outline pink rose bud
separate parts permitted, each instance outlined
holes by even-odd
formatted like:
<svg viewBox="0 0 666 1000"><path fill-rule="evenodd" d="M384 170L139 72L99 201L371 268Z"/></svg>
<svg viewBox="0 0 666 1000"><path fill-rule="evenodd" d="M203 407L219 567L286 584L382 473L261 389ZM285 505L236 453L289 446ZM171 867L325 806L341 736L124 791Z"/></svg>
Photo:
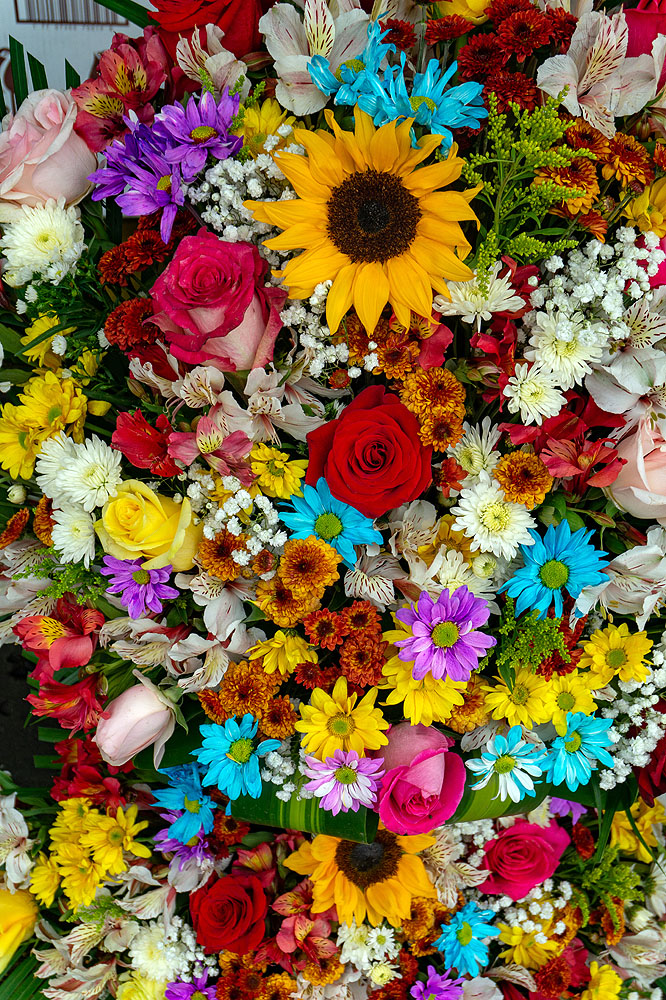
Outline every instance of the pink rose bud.
<svg viewBox="0 0 666 1000"><path fill-rule="evenodd" d="M147 747L154 745L154 761L157 768L161 761L166 743L172 734L175 726L175 713L167 698L153 685L143 677L142 682L126 690L109 704L100 719L94 739L104 760L114 766L121 766Z"/></svg>
<svg viewBox="0 0 666 1000"><path fill-rule="evenodd" d="M666 442L657 427L652 427L647 420L638 425L636 430L622 439L617 446L618 457L626 461L612 485L606 488L605 493L619 509L639 519L656 520L662 525L666 524Z"/></svg>

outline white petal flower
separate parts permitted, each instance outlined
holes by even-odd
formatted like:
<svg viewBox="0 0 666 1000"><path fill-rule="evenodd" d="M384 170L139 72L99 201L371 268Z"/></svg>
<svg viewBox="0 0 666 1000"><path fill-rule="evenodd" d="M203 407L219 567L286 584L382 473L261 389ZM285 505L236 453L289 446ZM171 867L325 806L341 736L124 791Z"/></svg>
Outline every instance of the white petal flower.
<svg viewBox="0 0 666 1000"><path fill-rule="evenodd" d="M56 203L52 198L43 205L22 208L22 215L13 222L6 225L0 243L6 262L3 277L7 284L17 288L25 284L36 274L55 285L76 268L77 262L85 248L83 227L79 221L78 210L73 207L65 208L63 198Z"/></svg>
<svg viewBox="0 0 666 1000"><path fill-rule="evenodd" d="M508 410L513 413L520 413L520 418L524 423L541 425L543 419L557 415L566 403L566 399L558 387L558 381L552 373L544 370L542 365L516 364L514 375L510 377L502 395L508 400Z"/></svg>
<svg viewBox="0 0 666 1000"><path fill-rule="evenodd" d="M511 282L511 273L507 271L503 277L497 277L504 264L497 262L487 280L487 288L480 287L476 276L469 281L459 282L447 282L450 299L438 294L433 303L434 309L444 315L460 316L463 322L470 324L475 323L478 332L481 327L481 321L490 321L495 313L503 312L516 313L525 307L525 300L516 294Z"/></svg>
<svg viewBox="0 0 666 1000"><path fill-rule="evenodd" d="M75 443L61 431L56 435L47 439L42 445L36 461L36 476L38 485L46 496L55 501L64 498L63 489L67 477L66 472L72 461L76 458L77 450Z"/></svg>
<svg viewBox="0 0 666 1000"><path fill-rule="evenodd" d="M94 436L76 447L75 457L66 463L66 479L62 486L62 491L67 499L82 506L88 513L96 507L103 506L109 498L117 494L117 488L121 481L121 454L113 450L97 436Z"/></svg>
<svg viewBox="0 0 666 1000"><path fill-rule="evenodd" d="M472 548L482 550L510 560L517 553L519 544L531 545L535 542L528 530L536 528L535 522L524 505L508 502L498 484L491 481L487 473L482 473L478 482L471 487L462 490L458 505L451 510L456 517L453 528L463 531L472 541Z"/></svg>
<svg viewBox="0 0 666 1000"><path fill-rule="evenodd" d="M545 371L550 371L563 390L570 389L581 383L585 375L592 370L591 363L600 362L602 355L602 346L608 338L607 327L599 323L589 323L579 311L569 317L549 304L546 311L537 312L530 340L531 349L525 350L525 357L529 360L538 362Z"/></svg>
<svg viewBox="0 0 666 1000"><path fill-rule="evenodd" d="M52 532L52 543L64 562L83 563L87 569L94 558L96 538L93 519L80 505L67 503L60 507L54 508L52 517L55 523Z"/></svg>
<svg viewBox="0 0 666 1000"><path fill-rule="evenodd" d="M500 437L500 432L489 417L485 417L481 425L472 426L466 422L463 423L463 436L455 447L450 448L448 452L468 474L467 485L470 486L472 481L468 477L476 477L483 471L491 474L501 457L500 453L495 449Z"/></svg>

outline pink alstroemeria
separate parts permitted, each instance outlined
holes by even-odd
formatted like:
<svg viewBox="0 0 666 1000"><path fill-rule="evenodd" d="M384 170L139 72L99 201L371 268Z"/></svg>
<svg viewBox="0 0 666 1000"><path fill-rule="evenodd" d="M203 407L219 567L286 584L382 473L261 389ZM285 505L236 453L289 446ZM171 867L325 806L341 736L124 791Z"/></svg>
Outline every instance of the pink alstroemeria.
<svg viewBox="0 0 666 1000"><path fill-rule="evenodd" d="M168 450L170 455L188 466L201 457L220 475L234 475L246 486L252 483L253 477L249 464L246 459L252 448L252 442L246 434L239 430L229 433L209 415L204 415L199 418L195 432L172 432L169 436Z"/></svg>

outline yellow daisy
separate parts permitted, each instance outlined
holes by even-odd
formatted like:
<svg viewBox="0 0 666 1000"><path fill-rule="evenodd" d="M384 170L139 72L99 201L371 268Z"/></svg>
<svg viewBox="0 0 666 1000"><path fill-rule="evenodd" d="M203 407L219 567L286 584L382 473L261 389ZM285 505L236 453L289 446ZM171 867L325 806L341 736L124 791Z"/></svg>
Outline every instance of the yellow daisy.
<svg viewBox="0 0 666 1000"><path fill-rule="evenodd" d="M43 906L51 906L60 885L61 877L55 858L40 853L30 873L30 890Z"/></svg>
<svg viewBox="0 0 666 1000"><path fill-rule="evenodd" d="M54 314L43 313L39 315L26 329L25 334L20 338L24 349L24 355L29 362L57 371L62 366L62 358L56 355L51 349L55 334L48 336L48 331L60 325L60 319ZM58 331L62 336L67 337L76 331L72 327L64 330Z"/></svg>
<svg viewBox="0 0 666 1000"><path fill-rule="evenodd" d="M278 128L283 124L292 125L295 121L294 116L283 110L276 100L268 97L260 106L258 103L244 108L242 121L238 128L234 130L234 134L244 138L244 148L249 150L250 154L255 157L265 152L264 145L268 136L277 135ZM276 149L284 145L285 139L280 135Z"/></svg>
<svg viewBox="0 0 666 1000"><path fill-rule="evenodd" d="M316 651L301 637L297 635L288 635L279 629L272 639L259 642L247 651L247 656L250 661L263 657L263 670L270 675L277 671L284 678L294 671L299 663L307 662L318 663L318 657Z"/></svg>
<svg viewBox="0 0 666 1000"><path fill-rule="evenodd" d="M301 721L296 724L296 730L304 734L302 742L304 749L321 760L333 755L336 749L353 750L363 757L367 749L377 749L389 742L383 730L388 729L389 724L375 705L377 689L372 687L357 704L358 694L348 695L346 677L339 677L330 695L319 688L313 689L310 705L300 704Z"/></svg>
<svg viewBox="0 0 666 1000"><path fill-rule="evenodd" d="M266 496L287 499L293 495L302 496L301 483L308 465L308 461L299 459L291 460L289 455L259 442L252 449L250 456L252 472L257 478L255 483Z"/></svg>
<svg viewBox="0 0 666 1000"><path fill-rule="evenodd" d="M552 721L559 735L565 735L567 728L566 714L571 712L591 715L597 707L591 693L589 678L589 674L580 674L575 671L567 675L555 676L550 680L546 697L547 705Z"/></svg>
<svg viewBox="0 0 666 1000"><path fill-rule="evenodd" d="M617 811L614 815L611 828L611 846L617 846L622 853L632 855L639 861L649 863L652 859L651 849L657 847L657 841L653 827L662 824L666 816L664 808L657 799L651 808L639 797L630 810L634 823L633 826L625 810ZM639 834L640 839L634 829L634 824Z"/></svg>
<svg viewBox="0 0 666 1000"><path fill-rule="evenodd" d="M429 673L421 680L415 680L412 674L413 663L403 661L396 650L395 654L389 658L381 670L385 679L380 687L393 689L386 699L387 706L403 703L403 714L414 725L420 723L431 726L433 722L443 722L447 720L456 706L462 706L464 702L463 694L468 684L464 681L453 681L448 677L440 680L436 679ZM392 637L403 635L402 631L391 631L383 633L383 638L390 642Z"/></svg>
<svg viewBox="0 0 666 1000"><path fill-rule="evenodd" d="M87 830L80 839L81 846L91 851L95 862L113 874L126 870L127 865L124 859L124 850L138 857L149 858L151 853L150 849L136 840L137 834L148 826L148 821L136 822L138 809L136 805L131 805L124 811L119 807L114 816L88 814Z"/></svg>
<svg viewBox="0 0 666 1000"><path fill-rule="evenodd" d="M604 629L595 631L583 646L583 653L578 664L579 668L589 667L591 676L591 686L597 689L606 686L616 674L622 681L637 680L642 681L647 677L648 669L644 662L653 645L645 631L630 634L627 623L623 623L619 626L609 624Z"/></svg>
<svg viewBox="0 0 666 1000"><path fill-rule="evenodd" d="M594 960L590 965L591 978L586 988L581 995L581 1000L615 1000L620 994L623 981L610 965L601 965Z"/></svg>
<svg viewBox="0 0 666 1000"><path fill-rule="evenodd" d="M548 691L548 684L543 678L532 673L524 667L516 671L514 682L510 687L501 678L497 677L497 684L493 686L484 685L483 689L486 693L485 704L495 720L506 720L510 726L523 725L529 728L550 721L550 709L546 702Z"/></svg>
<svg viewBox="0 0 666 1000"><path fill-rule="evenodd" d="M71 904L75 909L82 905L89 905L93 901L98 887L104 880L106 873L103 865L96 863L82 847L71 843L64 843L59 846L56 858L62 877L62 887Z"/></svg>
<svg viewBox="0 0 666 1000"><path fill-rule="evenodd" d="M313 913L321 913L335 906L339 922L350 924L355 920L358 926L366 919L375 927L385 919L393 926L398 926L410 916L413 897L435 898L435 890L422 861L416 855L434 844L435 838L426 835L400 836L382 829L372 844L362 844L324 835L317 835L312 842L305 841L299 849L284 861L286 867L310 878L313 884Z"/></svg>
<svg viewBox="0 0 666 1000"><path fill-rule="evenodd" d="M308 298L320 282L332 280L326 306L327 324L335 332L352 305L369 334L373 332L383 308L389 301L399 323L408 329L412 312L421 317L431 316L432 290L448 296L446 280L466 281L473 273L462 261L471 248L459 224L463 220L479 221L468 203L478 189L463 192L437 190L458 180L463 164L454 144L446 160L416 170L439 145L442 137L425 135L413 149L410 137L412 119L375 128L369 115L355 108L355 133L342 130L329 110L325 116L331 131L294 129L294 140L305 148L307 157L286 152L276 154L276 161L299 197L295 200L245 203L258 220L279 227L285 231L265 244L272 249L305 251L289 260L281 274L292 298Z"/></svg>
<svg viewBox="0 0 666 1000"><path fill-rule="evenodd" d="M552 940L541 943L536 940L537 935L541 930L540 926L537 930L528 933L523 928L500 923L496 925L500 930L499 942L509 946L499 954L507 964L514 963L529 969L537 969L548 962L559 949L558 943Z"/></svg>

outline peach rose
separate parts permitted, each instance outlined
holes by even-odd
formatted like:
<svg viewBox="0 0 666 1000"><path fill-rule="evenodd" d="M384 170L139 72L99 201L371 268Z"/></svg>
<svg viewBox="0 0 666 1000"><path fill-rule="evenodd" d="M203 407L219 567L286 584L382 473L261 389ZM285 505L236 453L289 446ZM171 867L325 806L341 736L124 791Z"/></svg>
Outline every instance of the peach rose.
<svg viewBox="0 0 666 1000"><path fill-rule="evenodd" d="M612 485L605 489L605 493L619 509L639 519L655 520L666 526L666 441L657 428L653 428L644 420L634 432L624 438L617 446L618 457L626 461Z"/></svg>
<svg viewBox="0 0 666 1000"><path fill-rule="evenodd" d="M40 90L32 93L24 100L15 116L9 115L3 121L3 130L0 134L0 222L9 222L19 216L21 206L33 207L52 199L64 198L67 205L77 204L92 187L87 177L97 166L96 158L81 137L73 131L78 108L70 95L56 90Z"/></svg>

